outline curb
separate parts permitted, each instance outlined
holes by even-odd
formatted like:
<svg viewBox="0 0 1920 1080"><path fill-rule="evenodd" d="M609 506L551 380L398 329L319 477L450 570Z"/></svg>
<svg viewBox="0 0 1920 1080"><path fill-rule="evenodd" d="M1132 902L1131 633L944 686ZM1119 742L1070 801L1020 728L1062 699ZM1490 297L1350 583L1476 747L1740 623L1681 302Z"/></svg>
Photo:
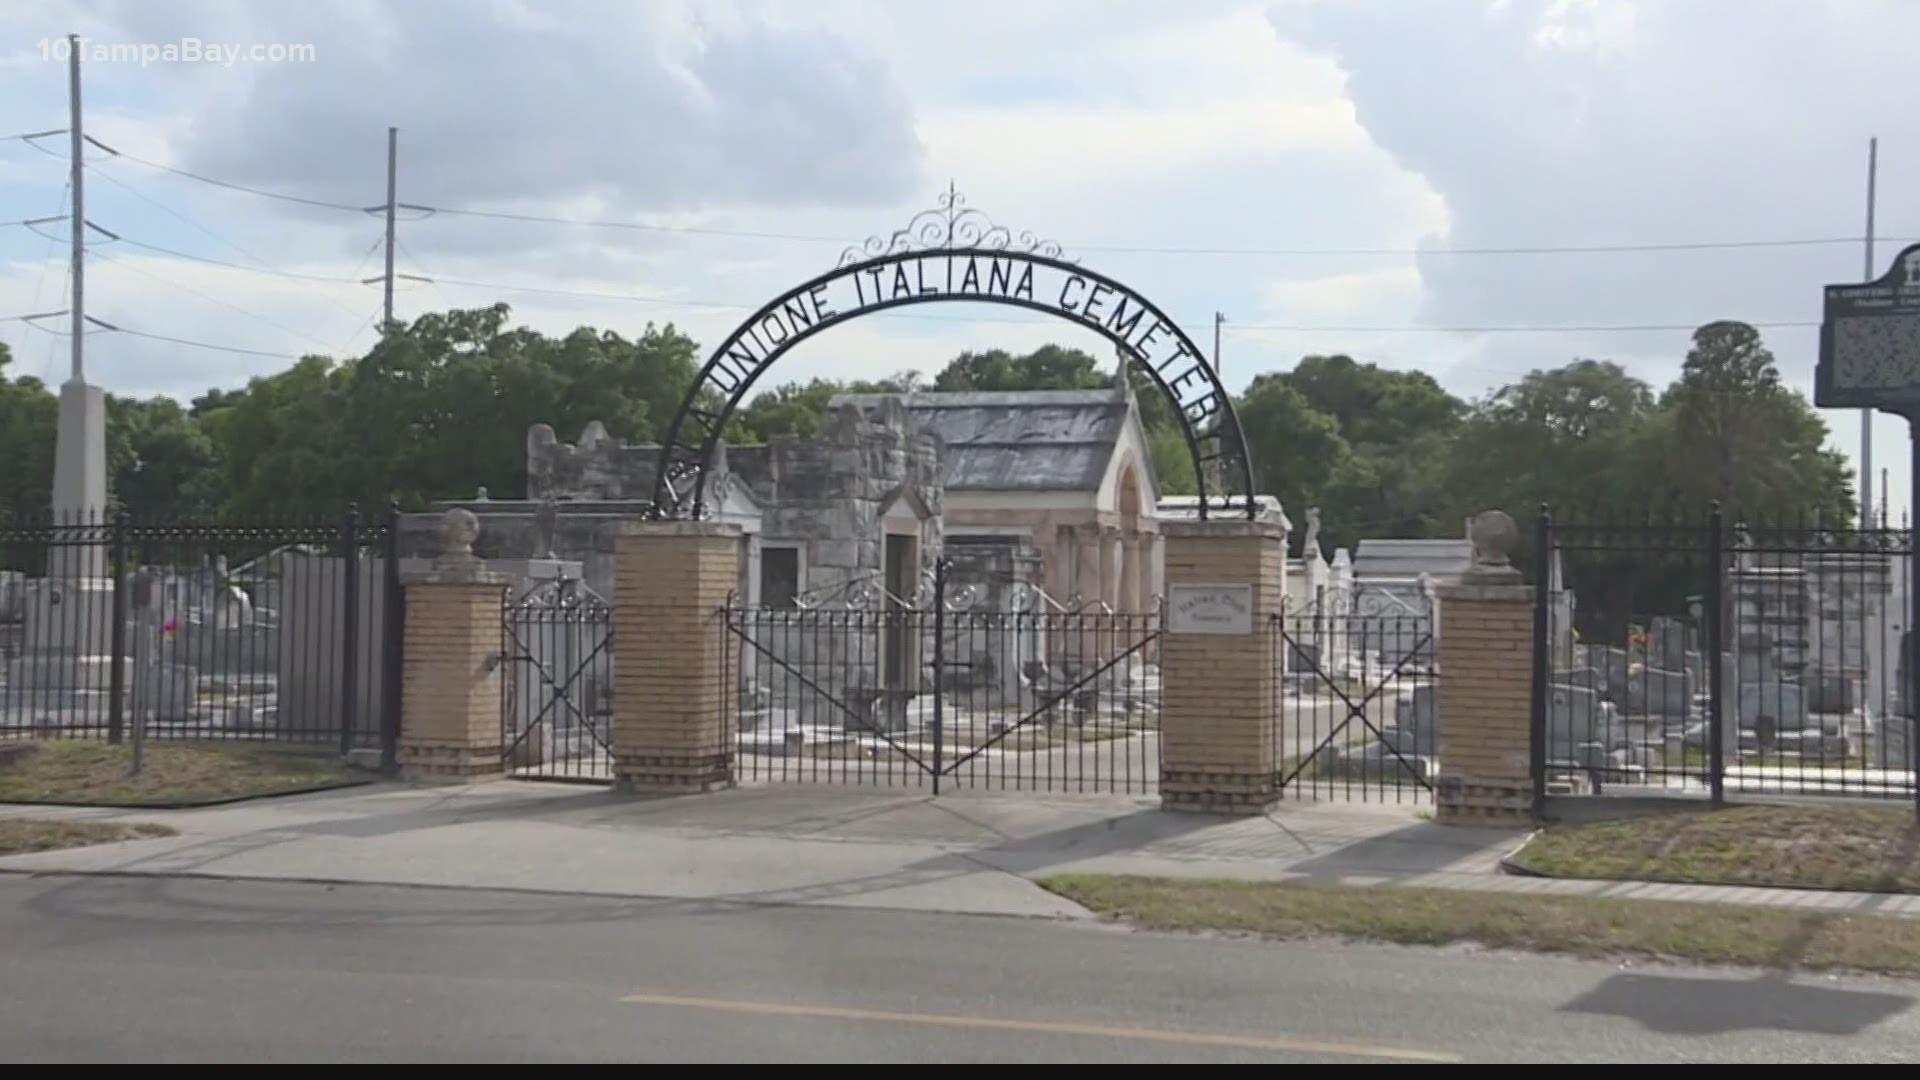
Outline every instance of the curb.
<svg viewBox="0 0 1920 1080"><path fill-rule="evenodd" d="M183 810L223 806L246 802L325 792L372 785L379 781L371 779L358 779L298 788L201 800L112 802L41 799L14 799L0 800L0 807L21 806L37 806L110 810Z"/></svg>

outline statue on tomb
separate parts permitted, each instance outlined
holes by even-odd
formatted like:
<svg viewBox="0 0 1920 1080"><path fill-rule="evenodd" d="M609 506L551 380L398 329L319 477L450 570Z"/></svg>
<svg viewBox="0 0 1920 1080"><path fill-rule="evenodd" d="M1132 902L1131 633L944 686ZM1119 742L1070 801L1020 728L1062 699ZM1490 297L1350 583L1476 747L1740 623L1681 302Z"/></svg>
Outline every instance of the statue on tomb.
<svg viewBox="0 0 1920 1080"><path fill-rule="evenodd" d="M531 556L537 559L550 559L555 558L553 546L558 513L556 500L550 495L541 501L535 512Z"/></svg>

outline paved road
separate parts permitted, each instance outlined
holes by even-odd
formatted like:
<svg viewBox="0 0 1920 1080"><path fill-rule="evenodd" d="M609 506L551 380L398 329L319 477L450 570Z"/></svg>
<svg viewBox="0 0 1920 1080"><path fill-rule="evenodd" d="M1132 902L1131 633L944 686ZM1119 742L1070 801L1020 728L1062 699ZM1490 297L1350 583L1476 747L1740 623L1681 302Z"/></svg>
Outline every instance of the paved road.
<svg viewBox="0 0 1920 1080"><path fill-rule="evenodd" d="M54 877L0 879L0 1060L406 1061L1265 1061L1622 1060L1883 1061L1920 1059L1920 984L1636 969L1531 957L1311 944L1266 944L1132 933L1082 922L831 908L727 906L474 891L174 879Z"/></svg>

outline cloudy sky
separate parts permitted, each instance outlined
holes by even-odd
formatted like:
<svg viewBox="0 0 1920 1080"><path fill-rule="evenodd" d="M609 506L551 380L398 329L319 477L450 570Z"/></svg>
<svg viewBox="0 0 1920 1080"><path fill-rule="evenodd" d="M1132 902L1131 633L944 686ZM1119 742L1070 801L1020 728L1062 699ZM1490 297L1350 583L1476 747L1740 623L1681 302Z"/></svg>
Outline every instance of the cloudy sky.
<svg viewBox="0 0 1920 1080"><path fill-rule="evenodd" d="M1790 380L1810 390L1821 284L1860 276L1867 138L1880 135L1879 264L1920 234L1920 88L1909 78L1920 8L1913 0L1185 0L1032 0L945 5L816 0L769 3L561 0L252 3L10 1L0 8L0 135L66 126L65 33L102 45L312 46L306 62L88 62L86 130L123 154L91 153L86 217L123 238L91 249L88 311L115 325L249 353L102 332L88 339L89 376L117 392L188 395L278 369L299 353L352 354L369 344L379 300L381 220L353 209L384 200L386 127L400 128L399 199L440 210L402 213L399 262L398 315L506 300L523 322L557 333L585 322L630 334L669 321L711 344L758 303L833 264L845 245L899 226L952 183L999 223L1035 231L1156 300L1202 342L1225 312L1223 375L1234 387L1309 353L1334 351L1431 373L1467 397L1577 357L1613 358L1658 387L1679 367L1690 325L1723 317L1759 322ZM1085 330L1004 309L945 305L859 320L794 351L773 379L930 371L961 348L1067 342L1109 351ZM0 226L0 318L65 306L64 226ZM0 223L64 212L65 142L0 141ZM66 340L12 321L0 325L24 372L64 378ZM1895 512L1906 506L1905 425L1876 423L1875 467L1890 466ZM526 223L452 213L464 209L631 223L644 229ZM168 173L155 164L330 205L268 199ZM1831 412L1834 445L1857 450L1856 415ZM1568 251L1631 245L1729 245L1658 251Z"/></svg>

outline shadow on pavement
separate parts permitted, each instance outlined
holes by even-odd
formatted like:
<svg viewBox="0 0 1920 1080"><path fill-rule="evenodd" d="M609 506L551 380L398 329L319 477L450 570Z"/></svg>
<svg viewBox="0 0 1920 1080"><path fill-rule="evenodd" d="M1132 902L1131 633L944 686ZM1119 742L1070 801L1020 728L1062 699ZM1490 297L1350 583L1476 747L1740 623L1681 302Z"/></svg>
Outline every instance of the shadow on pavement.
<svg viewBox="0 0 1920 1080"><path fill-rule="evenodd" d="M1317 876L1356 874L1416 875L1457 868L1463 860L1475 860L1486 864L1480 869L1492 870L1501 852L1517 843L1520 835L1511 830L1490 830L1422 822L1410 824L1385 833L1361 838L1298 862L1293 869Z"/></svg>
<svg viewBox="0 0 1920 1080"><path fill-rule="evenodd" d="M1840 1036L1854 1035L1911 1007L1915 999L1907 995L1790 982L1778 975L1755 979L1723 979L1619 973L1563 1007L1562 1011L1621 1017L1634 1020L1650 1030L1667 1034L1713 1035L1745 1030L1769 1030Z"/></svg>

